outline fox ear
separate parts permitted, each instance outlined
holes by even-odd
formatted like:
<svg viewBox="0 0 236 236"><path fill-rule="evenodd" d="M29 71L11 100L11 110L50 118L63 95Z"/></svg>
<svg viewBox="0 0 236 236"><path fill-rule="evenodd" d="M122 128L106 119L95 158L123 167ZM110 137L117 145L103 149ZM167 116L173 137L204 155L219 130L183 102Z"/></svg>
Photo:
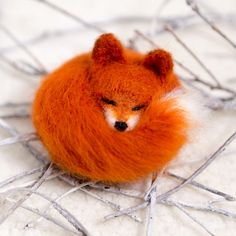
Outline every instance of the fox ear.
<svg viewBox="0 0 236 236"><path fill-rule="evenodd" d="M110 33L111 34L104 34L99 37L95 43L95 45L92 52L92 58L96 64L101 65L107 65L114 62L124 63L125 60L123 54L123 48L120 42L120 41L117 40L114 35Z"/></svg>
<svg viewBox="0 0 236 236"><path fill-rule="evenodd" d="M152 51L145 56L143 64L144 64L144 66L152 70L159 76L162 78L164 78L170 73L173 71L173 62L171 54L166 51L162 49L159 49Z"/></svg>

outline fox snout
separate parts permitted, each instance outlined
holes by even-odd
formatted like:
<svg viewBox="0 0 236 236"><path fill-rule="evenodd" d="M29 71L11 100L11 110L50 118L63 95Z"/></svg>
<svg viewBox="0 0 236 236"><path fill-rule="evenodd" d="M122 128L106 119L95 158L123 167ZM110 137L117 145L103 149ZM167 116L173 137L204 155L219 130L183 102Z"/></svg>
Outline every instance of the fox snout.
<svg viewBox="0 0 236 236"><path fill-rule="evenodd" d="M136 125L138 122L139 118L139 114L133 115L132 114L124 117L120 116L117 116L115 111L113 109L109 108L104 108L104 114L107 122L110 126L118 131L122 132L125 131L129 131L133 129Z"/></svg>

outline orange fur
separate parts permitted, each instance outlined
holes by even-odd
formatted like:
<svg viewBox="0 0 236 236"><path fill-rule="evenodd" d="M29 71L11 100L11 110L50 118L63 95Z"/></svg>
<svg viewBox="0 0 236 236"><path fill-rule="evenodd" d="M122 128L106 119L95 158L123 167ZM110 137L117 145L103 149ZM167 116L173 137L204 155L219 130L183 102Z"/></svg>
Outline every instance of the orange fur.
<svg viewBox="0 0 236 236"><path fill-rule="evenodd" d="M165 51L160 49L145 55L123 48L119 41L111 34L104 34L96 41L93 51L79 56L71 60L49 75L43 82L37 92L33 106L33 122L42 141L48 150L54 163L73 174L78 174L94 180L117 182L132 181L144 176L151 172L159 170L175 157L179 150L186 141L186 130L188 126L184 111L178 107L176 98L164 98L166 94L181 86L178 79L174 74L171 55ZM125 120L138 114L140 119L137 124L132 130L125 132L120 132L108 125L104 115L104 109L110 109L117 120ZM117 105L106 104L100 99L104 97L113 100ZM139 111L132 111L131 107L144 104L144 108Z"/></svg>

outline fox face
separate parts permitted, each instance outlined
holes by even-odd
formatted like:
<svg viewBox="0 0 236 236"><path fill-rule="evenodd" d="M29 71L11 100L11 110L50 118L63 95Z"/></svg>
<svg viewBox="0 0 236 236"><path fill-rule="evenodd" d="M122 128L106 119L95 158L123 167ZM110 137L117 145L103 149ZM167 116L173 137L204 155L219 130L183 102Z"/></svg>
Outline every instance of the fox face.
<svg viewBox="0 0 236 236"><path fill-rule="evenodd" d="M164 94L179 84L177 84L177 80L173 79L172 73L173 65L172 59L170 54L163 50L156 50L146 55L142 55L136 52L124 48L119 41L110 34L104 34L96 42L92 54L92 71L90 81L91 90L97 103L104 115L106 121L110 127L118 131L132 131L138 124L149 105L154 95L158 94Z"/></svg>
<svg viewBox="0 0 236 236"><path fill-rule="evenodd" d="M137 102L135 103L132 99L130 102L129 98L125 98L121 99L119 96L117 99L113 100L103 97L102 96L101 101L105 118L109 125L119 131L129 131L133 129L137 124L139 120L147 105L147 103L141 103L141 104Z"/></svg>

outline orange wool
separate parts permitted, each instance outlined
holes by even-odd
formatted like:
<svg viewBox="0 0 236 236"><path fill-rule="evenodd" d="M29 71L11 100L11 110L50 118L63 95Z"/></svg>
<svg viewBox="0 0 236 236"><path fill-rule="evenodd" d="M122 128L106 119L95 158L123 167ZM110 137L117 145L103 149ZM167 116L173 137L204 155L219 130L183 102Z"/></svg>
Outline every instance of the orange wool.
<svg viewBox="0 0 236 236"><path fill-rule="evenodd" d="M155 50L145 55L123 48L120 42L111 34L104 34L99 37L91 53L81 55L71 60L46 77L37 92L33 106L33 122L43 143L49 151L52 161L61 168L73 174L87 177L93 180L99 180L113 182L120 182L131 181L143 177L152 172L161 170L167 163L175 157L179 150L186 141L186 132L188 125L185 112L179 106L175 97L165 97L165 95L180 87L180 82L173 72L173 62L170 54L162 49Z"/></svg>

